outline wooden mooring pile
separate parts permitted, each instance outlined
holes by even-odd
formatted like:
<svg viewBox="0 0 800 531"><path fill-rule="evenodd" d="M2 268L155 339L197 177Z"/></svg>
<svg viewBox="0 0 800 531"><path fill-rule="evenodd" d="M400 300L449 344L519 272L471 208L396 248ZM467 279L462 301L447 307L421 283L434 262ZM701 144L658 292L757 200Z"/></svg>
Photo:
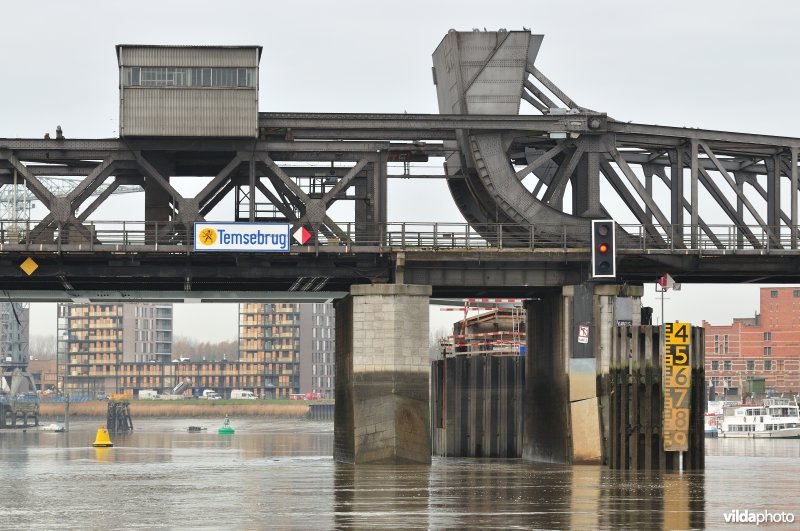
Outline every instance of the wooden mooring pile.
<svg viewBox="0 0 800 531"><path fill-rule="evenodd" d="M614 328L613 348L608 375L601 376L601 384L604 388L602 420L608 426L603 431L607 438L603 441L604 461L611 469L654 470L677 470L682 465L684 470L704 469L704 424L705 402L703 331L702 327L691 327L690 351L691 381L688 393L689 411L686 428L688 448L685 452L665 451L662 414L670 415L670 408L664 411L663 369L665 350L662 326L619 326Z"/></svg>

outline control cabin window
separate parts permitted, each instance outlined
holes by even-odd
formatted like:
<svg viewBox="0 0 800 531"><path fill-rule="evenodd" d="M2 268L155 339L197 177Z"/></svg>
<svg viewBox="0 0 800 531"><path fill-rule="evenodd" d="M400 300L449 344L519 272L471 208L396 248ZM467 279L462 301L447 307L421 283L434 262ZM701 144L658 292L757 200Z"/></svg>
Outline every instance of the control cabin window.
<svg viewBox="0 0 800 531"><path fill-rule="evenodd" d="M220 88L256 88L255 68L204 68L194 67L188 68L166 67L125 67L123 74L123 85L127 87L152 87L159 88L170 87L189 88L193 87Z"/></svg>

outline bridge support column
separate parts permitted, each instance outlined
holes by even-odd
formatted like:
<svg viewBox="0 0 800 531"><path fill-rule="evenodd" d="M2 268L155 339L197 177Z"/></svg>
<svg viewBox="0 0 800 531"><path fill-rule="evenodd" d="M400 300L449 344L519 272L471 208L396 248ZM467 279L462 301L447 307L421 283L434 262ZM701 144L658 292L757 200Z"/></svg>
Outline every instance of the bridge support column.
<svg viewBox="0 0 800 531"><path fill-rule="evenodd" d="M334 459L338 462L361 464L428 464L431 460L429 391L430 364L428 355L430 286L394 284L353 286L350 295L336 303L336 386Z"/></svg>
<svg viewBox="0 0 800 531"><path fill-rule="evenodd" d="M600 375L607 374L611 359L613 330L619 320L628 324L640 324L642 286L597 285L588 283L577 286L566 286L561 291L553 290L528 303L528 358L526 362L525 416L524 423L523 458L532 461L555 463L600 463L603 459L608 422L603 420L604 412L603 401L608 399L598 394Z"/></svg>

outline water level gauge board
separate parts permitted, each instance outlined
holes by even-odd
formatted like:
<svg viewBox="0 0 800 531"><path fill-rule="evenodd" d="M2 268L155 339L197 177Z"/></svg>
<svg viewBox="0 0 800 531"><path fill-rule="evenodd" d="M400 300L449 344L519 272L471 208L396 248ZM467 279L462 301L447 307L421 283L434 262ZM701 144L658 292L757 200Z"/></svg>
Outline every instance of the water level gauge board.
<svg viewBox="0 0 800 531"><path fill-rule="evenodd" d="M684 322L664 323L664 353L662 375L663 397L663 437L664 451L671 452L679 452L688 451L688 431L690 414L691 378L690 341L691 324Z"/></svg>

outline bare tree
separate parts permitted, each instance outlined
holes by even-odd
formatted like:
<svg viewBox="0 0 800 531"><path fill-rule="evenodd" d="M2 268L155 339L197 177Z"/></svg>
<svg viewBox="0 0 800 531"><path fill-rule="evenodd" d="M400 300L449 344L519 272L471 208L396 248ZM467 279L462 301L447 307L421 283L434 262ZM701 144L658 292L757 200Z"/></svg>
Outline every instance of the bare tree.
<svg viewBox="0 0 800 531"><path fill-rule="evenodd" d="M56 335L34 335L30 336L28 352L32 359L48 360L56 358Z"/></svg>
<svg viewBox="0 0 800 531"><path fill-rule="evenodd" d="M238 341L234 340L218 342L199 342L191 338L184 336L177 336L173 339L172 348L172 352L173 358L189 358L193 361L214 360L234 360L238 359Z"/></svg>
<svg viewBox="0 0 800 531"><path fill-rule="evenodd" d="M452 329L443 325L430 333L429 344L429 359L434 360L442 358L441 351L442 351L441 344L441 340L450 337L452 334Z"/></svg>

